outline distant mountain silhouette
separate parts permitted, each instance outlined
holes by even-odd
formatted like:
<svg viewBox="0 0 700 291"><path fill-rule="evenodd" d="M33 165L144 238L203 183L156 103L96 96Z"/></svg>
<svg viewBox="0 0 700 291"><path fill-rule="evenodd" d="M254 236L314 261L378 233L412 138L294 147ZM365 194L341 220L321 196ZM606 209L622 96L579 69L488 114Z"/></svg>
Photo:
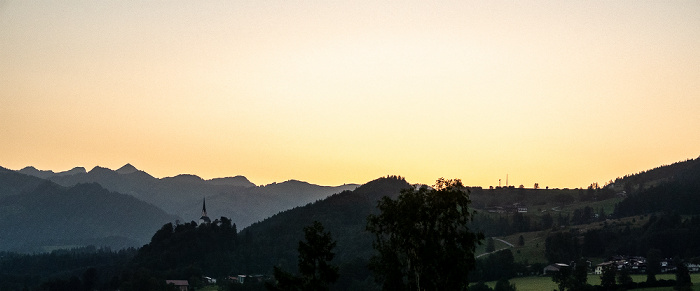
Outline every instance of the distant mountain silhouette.
<svg viewBox="0 0 700 291"><path fill-rule="evenodd" d="M96 183L80 184L69 187L64 187L50 181L0 168L0 250L7 250L27 252L47 251L54 247L71 247L89 245L108 246L116 249L131 246L139 246L149 241L151 235L165 223L179 219L175 216L169 215L157 207L127 195L108 191Z"/></svg>
<svg viewBox="0 0 700 291"><path fill-rule="evenodd" d="M233 177L217 178L211 179L208 183L212 185L223 185L243 187L247 188L251 187L255 187L255 184L251 183L246 177L238 175L238 176Z"/></svg>
<svg viewBox="0 0 700 291"><path fill-rule="evenodd" d="M120 174L130 174L139 171L139 170L132 165L128 163L115 171Z"/></svg>
<svg viewBox="0 0 700 291"><path fill-rule="evenodd" d="M354 189L358 186L353 184L334 187L320 186L294 180L262 186L257 186L242 176L205 180L195 175L185 174L158 179L130 164L127 164L115 171L107 168L96 166L88 172L77 172L72 175L45 175L48 171L31 170L27 168L19 170L27 174L37 176L41 175L58 184L65 186L71 186L81 183L97 183L109 190L130 195L149 203L153 204L171 214L182 217L186 221L197 220L201 215L201 200L206 196L208 203L208 213L214 217L225 216L229 218L240 227L244 227L281 211L312 202L346 190Z"/></svg>
<svg viewBox="0 0 700 291"><path fill-rule="evenodd" d="M1 167L0 168L0 198L8 196L12 196L31 191L38 187L40 185L46 182L46 180L33 176L18 173L14 171Z"/></svg>
<svg viewBox="0 0 700 291"><path fill-rule="evenodd" d="M50 170L39 170L32 166L28 166L18 171L18 172L29 175L45 179L56 176L62 176L78 174L82 173L86 173L86 169L83 167L76 167L70 170L62 172L54 172Z"/></svg>

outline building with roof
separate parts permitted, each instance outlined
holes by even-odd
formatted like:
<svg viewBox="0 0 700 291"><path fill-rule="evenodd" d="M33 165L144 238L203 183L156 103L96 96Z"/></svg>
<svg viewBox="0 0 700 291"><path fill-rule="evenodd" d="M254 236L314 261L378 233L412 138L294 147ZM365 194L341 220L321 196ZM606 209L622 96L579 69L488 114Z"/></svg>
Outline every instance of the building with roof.
<svg viewBox="0 0 700 291"><path fill-rule="evenodd" d="M172 284L176 287L181 291L188 291L189 289L189 284L187 280L166 280L166 285Z"/></svg>
<svg viewBox="0 0 700 291"><path fill-rule="evenodd" d="M543 270L543 274L548 275L552 275L550 274L561 272L559 271L563 268L567 268L570 266L569 265L561 263L556 263L546 266Z"/></svg>

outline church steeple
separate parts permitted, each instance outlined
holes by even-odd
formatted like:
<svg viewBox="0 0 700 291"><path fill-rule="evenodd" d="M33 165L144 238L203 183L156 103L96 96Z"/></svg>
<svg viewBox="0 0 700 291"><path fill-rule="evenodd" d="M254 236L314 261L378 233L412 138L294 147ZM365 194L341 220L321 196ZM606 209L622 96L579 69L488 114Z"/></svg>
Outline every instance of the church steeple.
<svg viewBox="0 0 700 291"><path fill-rule="evenodd" d="M204 197L203 202L202 215L200 219L200 224L205 223L211 223L211 221L209 217L207 215L206 206L206 202Z"/></svg>

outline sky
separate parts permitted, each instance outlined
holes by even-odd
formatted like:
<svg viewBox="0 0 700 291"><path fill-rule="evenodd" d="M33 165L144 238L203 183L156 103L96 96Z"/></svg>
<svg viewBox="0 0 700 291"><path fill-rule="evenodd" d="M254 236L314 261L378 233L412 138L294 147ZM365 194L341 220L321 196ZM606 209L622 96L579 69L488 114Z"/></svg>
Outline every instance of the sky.
<svg viewBox="0 0 700 291"><path fill-rule="evenodd" d="M700 1L332 1L0 1L0 166L16 170L27 166L63 172L76 166L119 168L127 162L159 178L187 173L209 178L243 175L257 185L294 179L322 185L366 182L387 175L401 175L412 183L434 184L436 178L460 178L467 185L489 187L508 180L510 185L573 188L606 182L621 176L700 156Z"/></svg>

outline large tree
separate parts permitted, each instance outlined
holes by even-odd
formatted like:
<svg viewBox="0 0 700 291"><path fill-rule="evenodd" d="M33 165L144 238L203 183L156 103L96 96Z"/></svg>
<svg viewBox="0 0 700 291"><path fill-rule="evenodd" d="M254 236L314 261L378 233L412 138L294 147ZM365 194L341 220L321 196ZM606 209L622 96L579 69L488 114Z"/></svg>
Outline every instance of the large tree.
<svg viewBox="0 0 700 291"><path fill-rule="evenodd" d="M586 259L580 259L575 261L575 264L572 266L565 266L561 267L559 271L554 274L552 278L553 282L557 283L560 291L569 290L585 290L591 287L587 283L587 279L588 265Z"/></svg>
<svg viewBox="0 0 700 291"><path fill-rule="evenodd" d="M647 282L652 283L657 282L656 275L657 274L661 273L661 267L660 262L662 258L662 254L660 250L652 248L647 251L647 267L646 271L647 275Z"/></svg>
<svg viewBox="0 0 700 291"><path fill-rule="evenodd" d="M676 263L676 285L674 286L674 290L682 290L680 291L692 290L692 285L691 279L688 268L685 263L679 257L674 258L674 263Z"/></svg>
<svg viewBox="0 0 700 291"><path fill-rule="evenodd" d="M555 232L548 235L545 241L545 256L549 261L551 263L557 263L570 262L579 259L581 256L581 248L578 242L577 234L571 232Z"/></svg>
<svg viewBox="0 0 700 291"><path fill-rule="evenodd" d="M329 290L329 285L335 282L338 278L338 267L330 264L335 255L332 251L336 244L332 238L330 232L326 232L322 224L315 220L313 224L304 228L305 241L299 241L298 252L299 252L298 265L300 276L294 276L284 271L277 267L274 267L274 274L277 281L277 285L266 284L266 287L270 290L309 290L314 291Z"/></svg>
<svg viewBox="0 0 700 291"><path fill-rule="evenodd" d="M616 287L615 280L617 270L616 266L613 264L608 264L603 267L602 271L602 275L600 276L601 280L600 286L601 286L606 290L612 290Z"/></svg>
<svg viewBox="0 0 700 291"><path fill-rule="evenodd" d="M472 231L468 226L475 213L469 210L470 200L468 190L464 187L459 179L451 180L439 178L433 188L423 187L417 189L411 188L402 190L396 200L384 196L378 203L379 215L369 215L367 229L376 236L373 245L378 253L371 259L371 267L385 290L466 290L468 283L468 272L475 267L474 251L476 246L484 238L483 234Z"/></svg>

